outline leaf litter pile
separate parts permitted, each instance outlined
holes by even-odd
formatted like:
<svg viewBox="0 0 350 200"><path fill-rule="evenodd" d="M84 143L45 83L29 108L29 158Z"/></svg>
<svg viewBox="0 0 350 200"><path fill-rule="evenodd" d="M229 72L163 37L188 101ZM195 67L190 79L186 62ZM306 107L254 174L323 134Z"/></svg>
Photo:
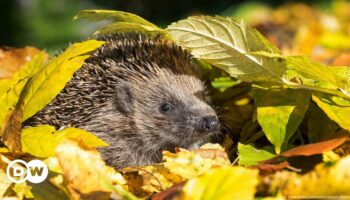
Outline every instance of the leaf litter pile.
<svg viewBox="0 0 350 200"><path fill-rule="evenodd" d="M231 17L195 16L175 22L163 29L133 14L118 11L96 10L83 10L74 18L92 21L109 20L109 24L96 31L94 35L136 31L143 32L149 35L161 35L189 50L202 70L201 75L210 80L212 100L218 105L222 124L226 130L219 144L206 144L195 150L178 149L175 153L163 151L163 163L148 166L128 167L117 171L105 165L96 148L108 144L87 131L71 127L58 130L48 125L22 128L21 123L42 109L55 97L94 50L105 43L93 39L70 45L65 51L56 57L50 58L46 53L31 47L23 49L1 48L0 73L0 130L2 146L0 150L0 196L12 199L187 199L199 200L206 199L251 199L350 198L350 66L350 29L350 4L342 1L335 1L329 12L325 13L302 4L294 4L274 9L256 9L261 17L245 16L246 21L236 20L239 16L239 11ZM7 179L6 170L8 163L16 159L30 160L35 159L43 160L49 168L49 176L43 183L35 184L28 182L14 184ZM298 18L296 12L301 12L302 18Z"/></svg>

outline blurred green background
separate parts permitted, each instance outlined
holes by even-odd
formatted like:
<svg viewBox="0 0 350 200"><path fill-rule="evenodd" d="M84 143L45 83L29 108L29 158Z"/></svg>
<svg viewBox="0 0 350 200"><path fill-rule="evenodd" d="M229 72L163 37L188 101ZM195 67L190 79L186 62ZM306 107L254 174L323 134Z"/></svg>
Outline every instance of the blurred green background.
<svg viewBox="0 0 350 200"><path fill-rule="evenodd" d="M0 46L12 46L19 47L31 45L52 52L58 49L63 48L70 42L75 41L79 41L92 34L99 24L76 21L71 21L75 14L84 9L109 9L127 11L137 14L152 22L164 27L170 23L190 15L199 14L223 14L227 15L244 14L244 9L239 9L253 3L241 0L175 0L0 0L0 29ZM273 7L287 2L276 0L267 0L263 3ZM327 5L329 1L324 0L322 1L304 1L312 4Z"/></svg>

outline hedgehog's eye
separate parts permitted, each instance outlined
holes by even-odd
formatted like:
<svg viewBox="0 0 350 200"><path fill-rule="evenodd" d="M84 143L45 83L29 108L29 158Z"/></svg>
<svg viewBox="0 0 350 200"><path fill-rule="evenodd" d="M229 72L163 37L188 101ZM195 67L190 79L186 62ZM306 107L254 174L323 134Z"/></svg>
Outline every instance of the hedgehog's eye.
<svg viewBox="0 0 350 200"><path fill-rule="evenodd" d="M173 109L172 105L168 103L163 103L160 108L162 112L168 112Z"/></svg>

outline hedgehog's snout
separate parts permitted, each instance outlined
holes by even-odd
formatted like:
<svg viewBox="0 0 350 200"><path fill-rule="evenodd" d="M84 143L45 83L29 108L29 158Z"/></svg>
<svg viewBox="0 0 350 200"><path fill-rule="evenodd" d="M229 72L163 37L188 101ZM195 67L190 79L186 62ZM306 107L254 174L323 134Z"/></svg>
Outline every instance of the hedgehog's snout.
<svg viewBox="0 0 350 200"><path fill-rule="evenodd" d="M201 121L202 125L201 127L203 132L214 132L219 130L219 122L217 116L213 115L214 116L209 116L203 117Z"/></svg>

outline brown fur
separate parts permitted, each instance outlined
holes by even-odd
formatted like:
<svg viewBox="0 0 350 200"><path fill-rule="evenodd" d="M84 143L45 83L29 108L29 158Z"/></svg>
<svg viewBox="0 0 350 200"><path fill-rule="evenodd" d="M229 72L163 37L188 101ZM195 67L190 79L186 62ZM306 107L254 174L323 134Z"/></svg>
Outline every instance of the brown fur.
<svg viewBox="0 0 350 200"><path fill-rule="evenodd" d="M206 116L216 116L215 112L205 101L205 88L202 82L196 77L191 64L191 56L173 43L159 37L149 38L144 35L135 33L129 33L99 38L108 42L100 48L86 60L82 68L78 70L60 93L47 107L25 122L28 127L40 124L50 124L58 128L70 126L81 128L90 131L110 144L110 147L100 149L103 157L109 165L119 168L126 166L150 164L161 160L161 151L166 150L172 151L176 147L190 148L206 139L216 131L204 132L201 129L202 118ZM165 102L170 103L173 109L165 114L160 108Z"/></svg>

